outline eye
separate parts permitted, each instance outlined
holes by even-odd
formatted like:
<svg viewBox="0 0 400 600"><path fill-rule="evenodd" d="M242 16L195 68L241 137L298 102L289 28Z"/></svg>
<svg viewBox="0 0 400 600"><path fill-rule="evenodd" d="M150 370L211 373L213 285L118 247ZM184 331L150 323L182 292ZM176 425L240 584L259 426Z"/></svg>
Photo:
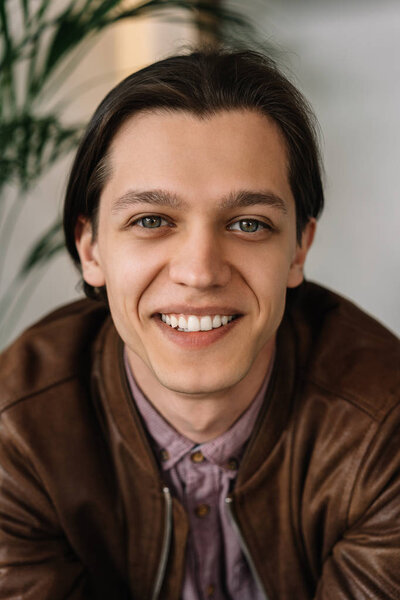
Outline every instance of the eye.
<svg viewBox="0 0 400 600"><path fill-rule="evenodd" d="M168 222L160 216L154 215L148 215L135 220L131 224L131 226L138 226L147 229L155 229L167 224L168 226Z"/></svg>
<svg viewBox="0 0 400 600"><path fill-rule="evenodd" d="M267 224L260 221L256 219L242 219L233 223L229 227L230 230L239 231L247 233L256 233L264 229L272 230L272 227Z"/></svg>

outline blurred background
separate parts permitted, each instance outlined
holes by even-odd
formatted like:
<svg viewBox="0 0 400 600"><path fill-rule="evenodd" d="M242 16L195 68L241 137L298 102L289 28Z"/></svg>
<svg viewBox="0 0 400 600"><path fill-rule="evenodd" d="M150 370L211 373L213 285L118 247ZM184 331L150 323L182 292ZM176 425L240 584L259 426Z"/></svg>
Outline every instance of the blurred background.
<svg viewBox="0 0 400 600"><path fill-rule="evenodd" d="M399 1L311 0L182 1L158 0L139 2L101 0L0 0L1 34L0 89L0 347L5 346L27 326L52 309L82 295L78 283L80 278L63 249L59 223L67 175L81 128L108 90L130 72L191 45L224 41L234 44L244 43L267 50L312 104L321 128L321 142L326 174L326 207L319 224L317 236L306 266L306 276L347 296L395 332L400 333L400 139L400 5Z"/></svg>

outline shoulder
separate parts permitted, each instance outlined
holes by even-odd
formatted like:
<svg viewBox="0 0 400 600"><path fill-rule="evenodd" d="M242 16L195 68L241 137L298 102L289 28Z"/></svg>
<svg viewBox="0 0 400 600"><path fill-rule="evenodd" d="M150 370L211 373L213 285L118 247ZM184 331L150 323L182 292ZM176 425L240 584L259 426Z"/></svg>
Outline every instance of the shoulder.
<svg viewBox="0 0 400 600"><path fill-rule="evenodd" d="M24 399L38 395L76 377L90 368L90 358L92 345L109 314L104 304L84 299L59 308L42 319L24 332L0 357L0 412Z"/></svg>
<svg viewBox="0 0 400 600"><path fill-rule="evenodd" d="M340 398L351 403L378 421L400 400L400 343L396 336L350 301L327 289L312 283L306 282L289 298L287 316L295 333L296 347L301 375L304 382L313 385L333 398Z"/></svg>

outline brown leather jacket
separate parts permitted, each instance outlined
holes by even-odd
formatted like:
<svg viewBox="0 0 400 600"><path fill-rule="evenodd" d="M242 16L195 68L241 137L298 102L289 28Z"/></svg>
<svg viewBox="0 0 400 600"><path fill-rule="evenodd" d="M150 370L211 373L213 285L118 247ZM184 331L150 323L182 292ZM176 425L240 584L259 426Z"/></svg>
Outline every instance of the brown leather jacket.
<svg viewBox="0 0 400 600"><path fill-rule="evenodd" d="M188 523L183 509L164 486L144 430L129 393L122 363L122 343L103 307L85 299L58 310L30 329L1 357L0 376L0 599L52 600L127 599L179 599L182 579ZM400 599L400 449L399 346L395 337L349 302L309 282L294 293L279 330L276 362L261 416L246 451L231 498L227 503L253 568L269 600Z"/></svg>

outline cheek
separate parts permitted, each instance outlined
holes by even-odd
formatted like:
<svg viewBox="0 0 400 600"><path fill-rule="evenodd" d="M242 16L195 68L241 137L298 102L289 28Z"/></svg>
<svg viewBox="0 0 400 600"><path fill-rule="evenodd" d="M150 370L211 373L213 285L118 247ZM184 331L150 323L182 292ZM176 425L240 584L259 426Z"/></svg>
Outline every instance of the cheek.
<svg viewBox="0 0 400 600"><path fill-rule="evenodd" d="M114 297L114 302L118 304L122 302L133 303L137 304L138 300L152 283L162 267L162 253L158 252L150 252L148 248L139 246L132 247L132 244L128 243L112 249L110 246L104 249L103 256L105 259L103 262L103 269L105 274L106 284L109 297Z"/></svg>
<svg viewBox="0 0 400 600"><path fill-rule="evenodd" d="M252 261L250 269L248 283L252 290L258 307L258 316L259 322L258 326L263 333L270 335L277 329L281 321L283 314L285 305L288 280L291 262L290 249L288 245L277 245L274 249L272 245L261 254L258 261Z"/></svg>
<svg viewBox="0 0 400 600"><path fill-rule="evenodd" d="M277 243L268 245L258 256L256 260L253 259L248 261L248 271L253 283L254 289L259 289L261 294L269 296L279 295L286 289L292 260L292 250L289 244L283 244Z"/></svg>

